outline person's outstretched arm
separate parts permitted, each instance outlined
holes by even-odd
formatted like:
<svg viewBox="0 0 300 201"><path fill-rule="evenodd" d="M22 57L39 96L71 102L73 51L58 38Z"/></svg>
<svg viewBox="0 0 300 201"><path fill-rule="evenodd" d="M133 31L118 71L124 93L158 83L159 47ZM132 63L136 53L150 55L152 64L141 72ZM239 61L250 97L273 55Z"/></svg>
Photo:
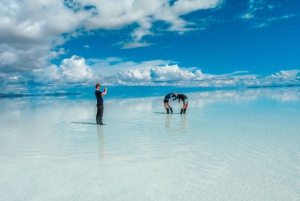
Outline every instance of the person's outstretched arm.
<svg viewBox="0 0 300 201"><path fill-rule="evenodd" d="M177 94L175 98L174 97L173 101L177 99L178 99L179 103L180 101L179 94Z"/></svg>
<svg viewBox="0 0 300 201"><path fill-rule="evenodd" d="M107 94L107 88L105 86L104 90L101 95L103 96Z"/></svg>
<svg viewBox="0 0 300 201"><path fill-rule="evenodd" d="M173 101L177 99L178 99L178 95L176 96L175 97L171 99Z"/></svg>

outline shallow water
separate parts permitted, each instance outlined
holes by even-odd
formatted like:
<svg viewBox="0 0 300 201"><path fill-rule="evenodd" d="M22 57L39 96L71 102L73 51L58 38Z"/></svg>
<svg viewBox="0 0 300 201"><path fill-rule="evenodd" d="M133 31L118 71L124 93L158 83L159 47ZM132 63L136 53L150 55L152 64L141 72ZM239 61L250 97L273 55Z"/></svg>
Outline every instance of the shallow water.
<svg viewBox="0 0 300 201"><path fill-rule="evenodd" d="M185 93L189 98L189 107L186 114L179 115L181 103L172 102L174 114L165 114L161 95L142 98L109 98L109 93L105 100L104 126L95 125L95 115L96 111L95 100L77 97L71 98L44 97L0 99L0 194L1 200L208 200L300 200L300 88L280 88L278 89L256 89L236 91L211 91Z"/></svg>

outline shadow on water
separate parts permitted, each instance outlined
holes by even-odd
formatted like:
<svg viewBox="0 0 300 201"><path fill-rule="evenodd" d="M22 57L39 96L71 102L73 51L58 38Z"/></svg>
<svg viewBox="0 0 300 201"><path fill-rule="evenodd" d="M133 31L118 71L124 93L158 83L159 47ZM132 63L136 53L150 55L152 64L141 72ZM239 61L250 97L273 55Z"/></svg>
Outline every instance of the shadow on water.
<svg viewBox="0 0 300 201"><path fill-rule="evenodd" d="M166 114L167 116L168 113L164 112L154 112L152 113L159 114ZM175 114L179 114L181 113L176 113L172 112L174 113L169 113L170 114L168 115Z"/></svg>
<svg viewBox="0 0 300 201"><path fill-rule="evenodd" d="M74 122L72 123L79 124L84 124L93 125L97 125L97 123L85 122Z"/></svg>

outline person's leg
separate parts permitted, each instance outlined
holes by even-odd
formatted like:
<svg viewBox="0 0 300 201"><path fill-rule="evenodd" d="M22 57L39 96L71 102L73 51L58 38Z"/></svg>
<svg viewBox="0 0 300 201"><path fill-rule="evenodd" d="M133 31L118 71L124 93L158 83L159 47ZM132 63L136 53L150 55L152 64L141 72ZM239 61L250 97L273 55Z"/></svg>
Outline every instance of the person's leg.
<svg viewBox="0 0 300 201"><path fill-rule="evenodd" d="M169 104L169 103L168 101L167 105L171 112L172 114L173 112L172 108Z"/></svg>
<svg viewBox="0 0 300 201"><path fill-rule="evenodd" d="M180 114L182 114L184 110L184 106L185 104L183 102L183 107L181 109Z"/></svg>
<svg viewBox="0 0 300 201"><path fill-rule="evenodd" d="M99 124L102 125L103 125L103 121L102 121L104 109L104 107L102 103L100 106L99 104Z"/></svg>
<svg viewBox="0 0 300 201"><path fill-rule="evenodd" d="M96 123L98 124L101 122L99 122L100 108L98 104L97 103L97 108L96 119Z"/></svg>
<svg viewBox="0 0 300 201"><path fill-rule="evenodd" d="M167 113L169 113L168 101L167 103L164 99L164 106L166 109Z"/></svg>
<svg viewBox="0 0 300 201"><path fill-rule="evenodd" d="M185 104L184 107L184 111L183 112L185 113L188 106L188 104Z"/></svg>
<svg viewBox="0 0 300 201"><path fill-rule="evenodd" d="M184 108L183 112L185 113L188 106L188 99L185 99L183 108Z"/></svg>

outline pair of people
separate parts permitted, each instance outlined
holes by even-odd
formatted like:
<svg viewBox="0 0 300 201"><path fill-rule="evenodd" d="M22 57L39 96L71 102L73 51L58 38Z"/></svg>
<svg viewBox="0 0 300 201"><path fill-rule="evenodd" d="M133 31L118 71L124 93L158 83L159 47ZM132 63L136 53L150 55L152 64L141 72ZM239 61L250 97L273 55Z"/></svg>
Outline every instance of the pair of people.
<svg viewBox="0 0 300 201"><path fill-rule="evenodd" d="M180 103L181 100L183 103L183 107L181 109L180 114L185 113L188 106L188 98L183 94L177 93L179 94L174 93L170 93L166 95L164 99L164 106L166 109L166 110L168 114L170 110L172 114L173 112L172 108L169 104L169 101L173 101L177 99L178 99L179 103Z"/></svg>
<svg viewBox="0 0 300 201"><path fill-rule="evenodd" d="M95 87L95 89L96 87L95 94L97 101L97 109L96 120L97 124L101 125L105 125L103 123L102 117L103 119L104 105L103 96L107 94L107 88L105 87L103 92L100 91L100 87L101 87L100 83L96 83ZM170 109L171 113L173 113L172 107L169 105L169 101L173 101L177 99L178 99L179 103L181 101L183 102L183 106L180 112L180 114L185 113L188 106L188 98L183 94L170 93L166 95L164 99L164 106L166 109L168 114Z"/></svg>

